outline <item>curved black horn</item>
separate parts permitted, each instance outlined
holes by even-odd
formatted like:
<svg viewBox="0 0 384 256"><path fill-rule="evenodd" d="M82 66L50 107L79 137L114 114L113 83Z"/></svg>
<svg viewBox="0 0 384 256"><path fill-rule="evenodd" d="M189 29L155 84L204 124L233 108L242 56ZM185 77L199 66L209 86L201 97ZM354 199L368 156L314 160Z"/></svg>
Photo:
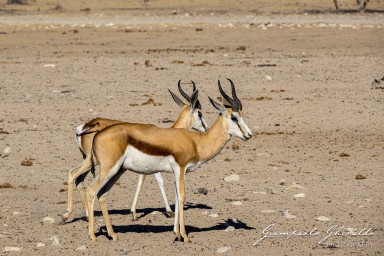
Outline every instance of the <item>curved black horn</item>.
<svg viewBox="0 0 384 256"><path fill-rule="evenodd" d="M191 81L193 88L193 92L196 90L196 86L194 81L191 80Z"/></svg>
<svg viewBox="0 0 384 256"><path fill-rule="evenodd" d="M240 100L238 98L236 94L235 87L233 81L231 79L227 78L227 79L231 84L232 94L232 98L233 96L234 101L238 103L239 109L241 112L242 108L242 104Z"/></svg>
<svg viewBox="0 0 384 256"><path fill-rule="evenodd" d="M230 82L231 86L232 93L232 97L235 101L238 100L235 90L235 87L233 81L230 79L228 78L226 79Z"/></svg>
<svg viewBox="0 0 384 256"><path fill-rule="evenodd" d="M225 99L226 100L231 104L232 107L234 103L234 100L229 97L224 91L221 86L220 81L221 80L218 80L218 84L219 90L221 94Z"/></svg>
<svg viewBox="0 0 384 256"><path fill-rule="evenodd" d="M178 87L179 91L184 98L189 102L190 102L190 97L182 90L181 85L181 80L179 80L178 83Z"/></svg>

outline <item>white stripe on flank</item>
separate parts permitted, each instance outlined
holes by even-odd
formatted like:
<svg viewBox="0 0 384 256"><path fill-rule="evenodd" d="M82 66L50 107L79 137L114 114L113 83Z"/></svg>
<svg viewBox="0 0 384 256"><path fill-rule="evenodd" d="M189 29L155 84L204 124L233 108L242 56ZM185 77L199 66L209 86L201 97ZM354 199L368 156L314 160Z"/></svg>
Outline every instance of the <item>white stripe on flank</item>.
<svg viewBox="0 0 384 256"><path fill-rule="evenodd" d="M155 173L160 172L173 172L172 169L171 164L175 161L173 155L165 156L155 156L144 153L132 146L130 144L125 151L125 161L124 159L123 167L137 173L146 175Z"/></svg>

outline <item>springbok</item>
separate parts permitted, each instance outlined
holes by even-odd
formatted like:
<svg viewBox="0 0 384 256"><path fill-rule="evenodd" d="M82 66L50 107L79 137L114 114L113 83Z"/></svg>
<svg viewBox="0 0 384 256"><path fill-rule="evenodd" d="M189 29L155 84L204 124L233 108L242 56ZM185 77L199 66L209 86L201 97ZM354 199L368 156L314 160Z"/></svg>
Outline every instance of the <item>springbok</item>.
<svg viewBox="0 0 384 256"><path fill-rule="evenodd" d="M174 231L179 241L189 242L189 238L185 229L183 208L185 200L185 178L186 172L194 171L202 164L219 154L229 140L234 135L244 140L250 139L253 134L242 118L242 105L236 94L233 82L229 79L232 91L232 99L225 93L218 81L218 86L221 94L228 103L223 106L210 98L209 99L212 104L220 113L215 122L206 133L195 133L184 129L160 128L154 126L141 124L116 124L106 128L95 135L92 146L92 153L100 164L100 171L97 177L87 189L89 232L91 238L94 242L96 238L94 231L94 202L97 196L108 232L114 241L118 239L112 227L106 204L107 193L126 170L146 175L161 172L173 172L175 177L176 195L174 226Z"/></svg>
<svg viewBox="0 0 384 256"><path fill-rule="evenodd" d="M64 223L66 222L72 213L73 209L73 190L75 185L81 197L81 199L86 215L88 214L86 196L86 188L83 183L89 171L95 172L93 166L97 165L97 160L92 158L91 150L93 138L97 132L98 132L109 126L120 123L124 123L123 121L100 118L96 118L88 122L79 126L76 130L76 137L78 142L78 146L83 156L83 163L75 168L69 171L68 188L68 207L67 212L61 215ZM193 90L192 96L188 96L182 89L181 84L181 79L178 83L178 88L181 94L188 102L187 105L171 91L169 90L170 93L175 102L181 107L181 111L176 121L171 127L175 128L194 129L198 131L203 132L207 130L208 126L202 116L201 109L201 105L198 99L198 95L195 84L192 80ZM169 205L164 188L164 183L160 173L156 173L155 176L160 188L164 201L166 210L166 214L170 217L175 216ZM136 207L139 193L145 178L145 175L140 175L135 197L133 203L131 211L134 220L137 220L136 211Z"/></svg>

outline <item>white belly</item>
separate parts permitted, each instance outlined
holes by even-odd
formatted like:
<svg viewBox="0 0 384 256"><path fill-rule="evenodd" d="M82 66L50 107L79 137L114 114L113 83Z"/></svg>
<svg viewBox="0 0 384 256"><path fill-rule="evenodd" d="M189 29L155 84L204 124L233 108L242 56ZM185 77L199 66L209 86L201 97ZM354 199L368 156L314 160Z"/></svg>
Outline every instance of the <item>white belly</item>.
<svg viewBox="0 0 384 256"><path fill-rule="evenodd" d="M133 171L137 173L146 175L155 173L160 172L173 172L170 164L175 162L173 155L165 156L157 156L149 155L140 151L132 146L128 146L125 152L125 159L123 164L123 168Z"/></svg>

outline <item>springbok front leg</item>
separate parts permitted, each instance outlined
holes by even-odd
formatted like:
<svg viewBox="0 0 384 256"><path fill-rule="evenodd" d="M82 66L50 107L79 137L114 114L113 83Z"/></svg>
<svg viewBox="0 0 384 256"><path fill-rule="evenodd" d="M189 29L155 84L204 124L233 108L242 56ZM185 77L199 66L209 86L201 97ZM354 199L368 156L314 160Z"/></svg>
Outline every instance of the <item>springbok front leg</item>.
<svg viewBox="0 0 384 256"><path fill-rule="evenodd" d="M164 186L164 182L162 176L160 172L154 174L157 181L162 194L166 210L166 213L167 217L174 217L174 214L169 204L166 194Z"/></svg>
<svg viewBox="0 0 384 256"><path fill-rule="evenodd" d="M132 221L137 221L138 219L136 212L137 205L138 199L141 189L142 186L146 177L146 175L140 175L139 178L135 194L133 202L131 207Z"/></svg>
<svg viewBox="0 0 384 256"><path fill-rule="evenodd" d="M169 217L174 217L174 213L171 208L168 201L165 190L164 186L164 182L162 176L160 172L154 174L159 186L164 201L166 212L166 216ZM140 175L139 178L137 188L135 193L134 200L131 207L132 221L137 221L138 219L137 214L136 212L138 199L141 189L146 177L146 175Z"/></svg>
<svg viewBox="0 0 384 256"><path fill-rule="evenodd" d="M179 197L178 193L177 184L175 180L175 209L174 226L174 232L176 236L175 241L181 241L180 229L179 222Z"/></svg>
<svg viewBox="0 0 384 256"><path fill-rule="evenodd" d="M183 167L176 167L174 169L176 188L176 196L177 200L176 205L176 210L174 226L174 230L176 234L179 241L182 241L182 238L185 243L190 242L189 238L186 232L184 220L184 205L186 197L185 194L185 168Z"/></svg>

